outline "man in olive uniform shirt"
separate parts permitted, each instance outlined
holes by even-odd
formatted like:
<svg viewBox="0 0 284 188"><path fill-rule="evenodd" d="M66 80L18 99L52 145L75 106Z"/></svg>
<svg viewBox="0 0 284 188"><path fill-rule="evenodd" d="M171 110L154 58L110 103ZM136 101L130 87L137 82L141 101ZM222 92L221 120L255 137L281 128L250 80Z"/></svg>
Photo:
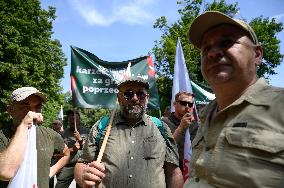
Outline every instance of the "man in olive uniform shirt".
<svg viewBox="0 0 284 188"><path fill-rule="evenodd" d="M42 114L41 116L42 105L46 98L43 94L35 88L31 87L22 87L13 91L11 97L11 103L7 108L14 121L9 125L4 125L4 129L0 131L0 177L2 181L0 181L0 187L7 187L10 179L14 177L24 157L24 154L27 142L28 128L30 128L33 122L39 123L43 121ZM36 130L37 165L37 174L38 188L47 188L49 184L49 177L53 176L68 162L70 155L69 151L62 138L58 133L49 128L37 125ZM50 167L51 159L54 152L60 152L63 156L57 163Z"/></svg>
<svg viewBox="0 0 284 188"><path fill-rule="evenodd" d="M145 112L149 97L148 93L149 85L141 78L131 77L122 81L118 86L118 101L120 105L120 111L116 113L101 163L95 161L99 150L96 144L97 127L98 123L92 128L84 146L82 154L75 168L75 180L82 186L88 188L101 182L102 187L113 188L179 188L183 186L183 180L181 172L178 166L178 158L177 147L169 128L164 124L167 137L164 139L158 128L151 119ZM165 140L167 140L168 146Z"/></svg>
<svg viewBox="0 0 284 188"><path fill-rule="evenodd" d="M200 187L204 188L209 187L234 188L246 187L248 188L279 187L284 187L284 116L283 112L284 102L284 89L275 87L268 85L263 78L257 78L257 68L261 63L263 56L263 51L253 30L248 24L240 20L233 19L222 13L213 11L209 11L197 17L193 22L189 30L188 34L190 42L201 50L201 70L204 77L208 82L212 88L216 96L216 100L212 101L205 109L200 117L201 121L197 134L193 142L193 152L191 164L191 179L185 187L195 188Z"/></svg>

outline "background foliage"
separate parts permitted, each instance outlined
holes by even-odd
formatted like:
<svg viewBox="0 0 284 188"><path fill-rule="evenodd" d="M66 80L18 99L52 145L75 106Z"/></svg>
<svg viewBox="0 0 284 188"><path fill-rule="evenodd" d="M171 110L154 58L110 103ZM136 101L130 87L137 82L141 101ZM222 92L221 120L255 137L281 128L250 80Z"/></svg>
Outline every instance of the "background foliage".
<svg viewBox="0 0 284 188"><path fill-rule="evenodd" d="M33 86L44 92L48 96L48 101L43 110L45 121L44 125L50 125L51 121L56 117L60 106L63 102L62 88L59 86L60 80L63 76L64 67L66 64L66 59L62 51L60 42L56 39L52 39L52 23L55 19L55 9L51 7L47 10L41 9L40 2L37 0L1 0L0 3L0 81L0 118L2 123L8 121L9 117L6 112L5 114L6 106L9 102L9 96L13 90L23 86Z"/></svg>

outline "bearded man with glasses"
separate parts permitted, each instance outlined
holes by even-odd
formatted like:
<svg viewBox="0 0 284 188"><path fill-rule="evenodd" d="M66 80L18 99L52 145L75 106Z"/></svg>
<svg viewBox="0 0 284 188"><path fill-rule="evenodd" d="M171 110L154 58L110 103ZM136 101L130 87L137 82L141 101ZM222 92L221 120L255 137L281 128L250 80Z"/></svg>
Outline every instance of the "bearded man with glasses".
<svg viewBox="0 0 284 188"><path fill-rule="evenodd" d="M113 188L123 188L127 187L136 188L181 188L183 184L183 178L179 167L177 147L168 125L164 125L165 131L167 138L164 138L159 129L152 120L146 113L146 108L148 103L149 97L148 91L149 85L146 81L138 77L131 77L122 81L118 86L119 93L117 94L120 110L115 115L110 133L101 163L95 161L97 157L99 148L96 144L96 138L100 121L93 126L83 148L82 154L75 167L75 178L78 184L83 187L88 188L102 182L102 187Z"/></svg>
<svg viewBox="0 0 284 188"><path fill-rule="evenodd" d="M175 96L174 107L175 111L171 113L169 117L162 117L162 121L163 121L168 125L171 130L178 147L179 157L179 165L180 169L183 169L184 147L186 129L189 128L191 142L193 140L197 132L198 127L198 123L194 119L193 113L194 95L192 94L187 92L181 91L182 92L178 92Z"/></svg>

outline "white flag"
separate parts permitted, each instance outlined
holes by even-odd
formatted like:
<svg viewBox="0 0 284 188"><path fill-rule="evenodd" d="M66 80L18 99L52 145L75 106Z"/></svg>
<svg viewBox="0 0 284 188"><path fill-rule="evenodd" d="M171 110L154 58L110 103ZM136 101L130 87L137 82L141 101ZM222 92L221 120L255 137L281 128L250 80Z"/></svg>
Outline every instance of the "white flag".
<svg viewBox="0 0 284 188"><path fill-rule="evenodd" d="M60 110L58 114L58 119L62 121L60 122L63 122L63 109L62 104Z"/></svg>
<svg viewBox="0 0 284 188"><path fill-rule="evenodd" d="M36 139L36 127L37 126L33 125L32 126L28 131L28 135L27 146L26 146L24 159L21 164L21 165L13 179L9 182L8 188L37 188L37 160Z"/></svg>
<svg viewBox="0 0 284 188"><path fill-rule="evenodd" d="M184 91L188 92L193 93L192 90L191 84L188 72L185 62L184 56L181 44L179 38L178 37L175 59L174 72L173 84L172 93L171 110L173 113L174 109L173 103L175 99L175 95L180 91ZM184 153L183 169L184 180L186 180L189 176L189 162L191 158L192 154L191 140L190 139L189 129L187 129L186 132L185 136Z"/></svg>

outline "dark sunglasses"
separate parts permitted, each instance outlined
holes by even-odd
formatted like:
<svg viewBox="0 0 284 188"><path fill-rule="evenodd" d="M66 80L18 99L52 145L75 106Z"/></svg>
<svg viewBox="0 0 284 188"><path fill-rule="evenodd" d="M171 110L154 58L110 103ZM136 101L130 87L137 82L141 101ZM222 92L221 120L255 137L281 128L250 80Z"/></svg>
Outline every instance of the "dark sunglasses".
<svg viewBox="0 0 284 188"><path fill-rule="evenodd" d="M135 92L130 90L131 91L127 91L123 93L123 95L126 100L131 100L134 96L135 94L139 100L144 100L148 94L142 91Z"/></svg>
<svg viewBox="0 0 284 188"><path fill-rule="evenodd" d="M190 109L193 105L193 103L192 102L184 101L176 101L180 103L178 104L181 104L183 106L188 106Z"/></svg>

